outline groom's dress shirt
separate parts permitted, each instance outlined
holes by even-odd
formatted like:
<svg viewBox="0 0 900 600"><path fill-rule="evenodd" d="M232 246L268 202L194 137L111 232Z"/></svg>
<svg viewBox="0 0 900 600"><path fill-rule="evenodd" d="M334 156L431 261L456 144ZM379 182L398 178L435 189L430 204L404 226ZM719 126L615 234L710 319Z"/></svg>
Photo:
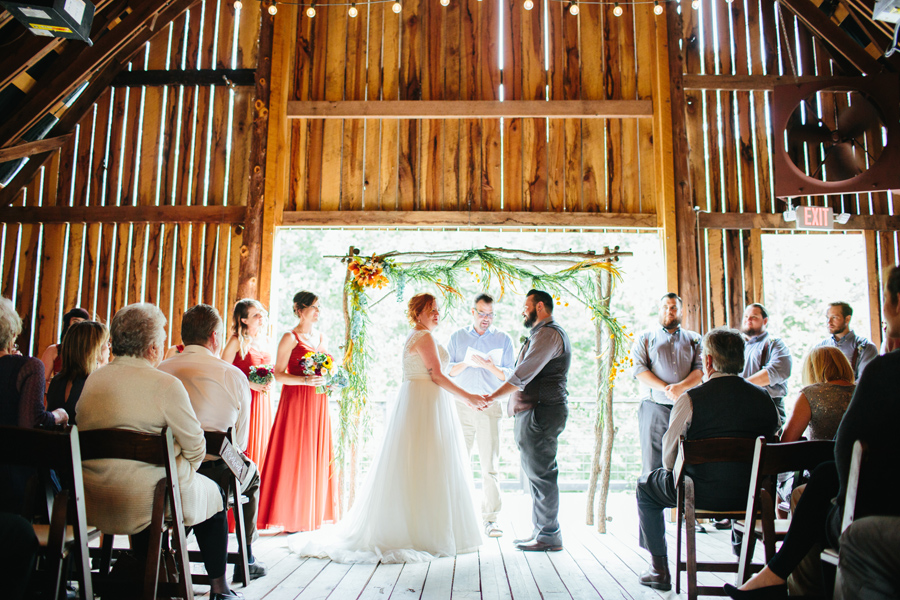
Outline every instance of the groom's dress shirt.
<svg viewBox="0 0 900 600"><path fill-rule="evenodd" d="M492 327L488 328L483 335L479 335L473 326L458 330L452 334L447 347L450 357L449 368L451 369L458 364L464 362L468 347L486 354L495 349L503 349L500 363L495 365L502 371L507 378L512 374L515 361L513 343L509 335ZM498 378L489 370L481 368L472 368L471 366L452 378L462 389L475 394L489 394L497 388Z"/></svg>
<svg viewBox="0 0 900 600"><path fill-rule="evenodd" d="M203 430L224 432L232 426L233 444L242 451L246 451L249 435L249 421L251 401L251 394L247 377L239 369L217 357L205 347L197 345L188 345L182 353L161 363L158 369L178 378L187 390L193 408Z"/></svg>
<svg viewBox="0 0 900 600"><path fill-rule="evenodd" d="M553 329L544 326L554 321L551 316L535 324L531 329L530 336L524 345L514 371L512 375L508 377L507 382L521 390L553 359L565 353L565 345L559 333Z"/></svg>

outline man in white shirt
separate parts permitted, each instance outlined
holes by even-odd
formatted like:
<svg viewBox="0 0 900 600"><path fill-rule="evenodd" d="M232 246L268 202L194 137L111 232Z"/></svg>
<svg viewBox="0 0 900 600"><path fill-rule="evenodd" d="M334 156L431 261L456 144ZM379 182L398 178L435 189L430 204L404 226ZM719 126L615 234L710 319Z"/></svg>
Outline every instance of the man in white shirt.
<svg viewBox="0 0 900 600"><path fill-rule="evenodd" d="M220 359L219 355L224 343L224 325L216 309L210 305L200 304L187 310L182 317L181 333L184 351L160 364L159 369L178 378L187 390L193 409L204 431L224 432L232 427L233 445L243 453L248 445L251 398L249 383L242 371ZM248 532L248 555L251 580L266 575L266 567L252 556L252 542L258 538L256 525L258 505L259 476L257 466L245 457L251 470L240 492L249 500L241 505ZM227 489L232 476L224 460L208 457L197 471Z"/></svg>

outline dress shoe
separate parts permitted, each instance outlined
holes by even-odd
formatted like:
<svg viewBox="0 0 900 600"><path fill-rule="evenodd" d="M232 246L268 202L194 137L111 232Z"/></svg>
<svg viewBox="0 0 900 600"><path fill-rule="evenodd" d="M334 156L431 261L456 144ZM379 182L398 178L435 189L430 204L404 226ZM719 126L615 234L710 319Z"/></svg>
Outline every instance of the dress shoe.
<svg viewBox="0 0 900 600"><path fill-rule="evenodd" d="M209 600L243 600L244 596L242 594L230 590L228 593L210 593Z"/></svg>
<svg viewBox="0 0 900 600"><path fill-rule="evenodd" d="M646 586L662 591L667 591L671 590L671 578L668 565L668 561L666 556L651 556L651 567L641 575L639 580L640 584Z"/></svg>
<svg viewBox="0 0 900 600"><path fill-rule="evenodd" d="M728 530L732 529L732 524L731 519L722 519L714 521L714 525L715 529L720 530Z"/></svg>
<svg viewBox="0 0 900 600"><path fill-rule="evenodd" d="M562 544L552 544L543 542L534 539L524 542L515 544L516 548L523 551L562 551Z"/></svg>
<svg viewBox="0 0 900 600"><path fill-rule="evenodd" d="M787 585L783 584L759 588L752 590L743 591L730 584L724 584L724 590L726 595L733 599L756 600L780 600L788 598Z"/></svg>
<svg viewBox="0 0 900 600"><path fill-rule="evenodd" d="M248 564L248 568L251 581L262 577L267 574L267 568L265 564L258 560L257 560L252 563ZM243 583L243 574L236 568L233 580L236 583Z"/></svg>

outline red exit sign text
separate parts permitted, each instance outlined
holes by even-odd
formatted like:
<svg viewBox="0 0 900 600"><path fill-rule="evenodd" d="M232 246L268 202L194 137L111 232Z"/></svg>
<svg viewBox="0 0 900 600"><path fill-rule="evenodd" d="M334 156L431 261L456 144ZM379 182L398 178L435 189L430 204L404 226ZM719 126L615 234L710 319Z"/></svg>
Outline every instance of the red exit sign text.
<svg viewBox="0 0 900 600"><path fill-rule="evenodd" d="M828 230L833 229L833 209L829 207L805 206L801 206L796 209L796 229L803 229Z"/></svg>

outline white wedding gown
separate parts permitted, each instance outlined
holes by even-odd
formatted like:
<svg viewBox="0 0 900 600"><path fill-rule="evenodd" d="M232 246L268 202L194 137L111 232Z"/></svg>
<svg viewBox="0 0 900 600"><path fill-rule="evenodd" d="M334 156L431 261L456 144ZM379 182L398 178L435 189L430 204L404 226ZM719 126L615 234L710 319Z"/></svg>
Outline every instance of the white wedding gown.
<svg viewBox="0 0 900 600"><path fill-rule="evenodd" d="M340 563L389 563L418 562L473 551L483 543L477 521L469 462L453 397L431 380L421 356L409 350L427 331L415 330L408 338L403 351L403 380L396 404L388 419L382 447L351 509L340 523L313 532L297 534L290 538L290 549L302 555L329 558ZM449 356L444 346L438 346L442 365L446 365Z"/></svg>

